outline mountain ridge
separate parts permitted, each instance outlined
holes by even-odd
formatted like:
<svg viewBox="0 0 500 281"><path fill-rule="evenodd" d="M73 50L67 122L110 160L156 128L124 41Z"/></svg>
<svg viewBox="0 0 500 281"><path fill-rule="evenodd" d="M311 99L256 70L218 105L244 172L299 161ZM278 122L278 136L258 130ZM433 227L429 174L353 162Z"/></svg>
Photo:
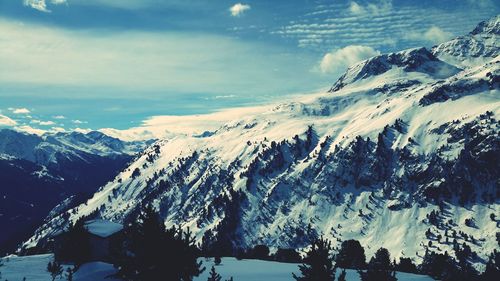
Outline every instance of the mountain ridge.
<svg viewBox="0 0 500 281"><path fill-rule="evenodd" d="M498 53L483 64L466 67L457 67L440 59L437 50L430 51L422 48L379 56L362 62L351 68L334 84L331 91L296 101L282 103L260 112L237 119L202 137L184 135L157 141L136 157L130 166L83 204L64 214L50 218L23 246L27 248L40 244L53 233L67 226L66 215L73 221L83 216L95 216L120 222L132 220L142 204L151 204L159 211L167 226L179 225L195 232L198 241L209 247L216 245L231 252L240 247L251 247L256 244L266 244L272 247L305 247L313 236L322 235L332 240L337 247L345 239L359 239L370 255L379 247L387 247L396 258L404 256L419 260L426 250L454 252L451 240L455 239L470 246L478 254L469 260L480 269L491 250L497 248L498 222L490 220L488 212L500 212L497 190L500 166L494 161L500 146L498 138L500 109L498 76L500 72ZM464 220L471 218L477 223L475 228L464 225ZM448 240L436 242L438 235ZM451 237L452 230L461 232Z"/></svg>

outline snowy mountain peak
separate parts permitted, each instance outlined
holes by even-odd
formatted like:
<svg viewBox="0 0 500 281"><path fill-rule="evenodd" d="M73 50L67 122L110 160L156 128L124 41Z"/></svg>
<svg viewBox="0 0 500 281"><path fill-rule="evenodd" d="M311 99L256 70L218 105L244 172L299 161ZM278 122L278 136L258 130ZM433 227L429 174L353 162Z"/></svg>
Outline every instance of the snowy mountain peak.
<svg viewBox="0 0 500 281"><path fill-rule="evenodd" d="M334 92L339 90L345 86L367 78L377 76L388 72L393 69L399 69L405 72L419 72L430 76L434 78L446 78L457 73L459 69L444 62L435 57L430 51L423 47L421 48L416 48L393 53L379 55L361 62L349 68L344 75L342 75L329 91Z"/></svg>
<svg viewBox="0 0 500 281"><path fill-rule="evenodd" d="M488 20L480 23L473 31L466 35L458 37L447 42L438 45L432 48L432 53L437 57L442 60L461 68L474 67L479 66L497 57L500 53L500 15Z"/></svg>
<svg viewBox="0 0 500 281"><path fill-rule="evenodd" d="M492 19L484 21L478 24L476 28L470 33L472 35L485 34L500 35L500 15L496 15L498 16L492 18Z"/></svg>

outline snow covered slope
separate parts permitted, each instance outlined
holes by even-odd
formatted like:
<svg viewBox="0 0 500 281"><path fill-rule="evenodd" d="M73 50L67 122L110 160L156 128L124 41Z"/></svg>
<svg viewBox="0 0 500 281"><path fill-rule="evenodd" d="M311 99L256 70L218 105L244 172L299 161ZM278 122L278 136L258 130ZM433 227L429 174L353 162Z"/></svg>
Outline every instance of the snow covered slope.
<svg viewBox="0 0 500 281"><path fill-rule="evenodd" d="M295 280L292 276L292 272L299 275L298 264L258 260L238 260L234 258L222 258L221 264L215 266L217 272L222 276L223 280L228 280L231 276L237 281L254 281L258 280L267 281L291 281ZM396 276L399 281L432 281L433 279L427 276L401 272L397 272ZM202 281L207 280L211 266L214 265L213 260L203 260L204 265L207 269L199 276L194 278L194 281ZM346 274L347 281L360 281L359 273L355 270L346 269ZM336 274L337 279L342 269L337 269Z"/></svg>
<svg viewBox="0 0 500 281"><path fill-rule="evenodd" d="M479 268L490 251L497 248L498 221L490 219L490 213L500 214L498 201L499 167L500 63L499 52L484 57L484 64L462 69L441 60L427 49L414 49L391 54L378 56L351 67L328 92L257 109L214 130L198 136L184 135L157 141L136 158L130 166L97 192L90 200L65 214L56 217L40 228L24 247L32 247L68 224L67 216L73 221L80 217L90 215L121 222L134 218L141 204L153 204L160 212L167 226L178 225L193 230L200 242L224 248L252 247L258 243L276 247L305 247L312 237L322 234L339 245L345 239L357 239L365 246L369 257L380 247L387 247L394 257L408 256L419 261L426 249L454 254L452 241L470 246L479 256L470 258ZM476 31L477 41L488 36ZM465 219L473 219L474 225L465 226Z"/></svg>
<svg viewBox="0 0 500 281"><path fill-rule="evenodd" d="M55 259L52 254L46 254L44 255L22 256L10 256L0 259L4 265L0 269L2 280L6 280L21 281L25 279L27 281L45 281L52 280L52 278L47 270L47 264ZM116 274L116 270L112 265L101 262L93 262L81 265L73 277L73 281L120 281L121 279L112 278L111 275ZM55 280L67 280L67 274L66 269L71 268L73 266L63 265L64 271L62 275L58 276Z"/></svg>
<svg viewBox="0 0 500 281"><path fill-rule="evenodd" d="M253 281L257 280L266 281L293 281L292 272L298 274L298 264L273 262L272 261L252 260L237 260L233 258L222 258L222 263L216 267L216 271L222 276L224 281L232 276L236 281ZM27 281L43 281L52 280L46 269L48 262L53 260L53 255L36 255L21 257L13 256L2 258L5 266L0 269L3 279L16 281L21 280L25 277ZM73 277L75 281L117 281L122 280L110 277L117 272L113 265L101 262L94 262L84 264L77 270ZM427 276L397 272L397 277L399 281L432 281L433 279ZM204 273L199 276L194 278L194 281L202 281L207 280L210 267L214 264L212 260L208 260L202 259L203 265L207 268ZM347 281L360 281L359 274L354 270L347 270ZM55 280L67 280L64 276L61 278ZM338 275L341 270L337 270ZM26 271L27 267L31 270Z"/></svg>

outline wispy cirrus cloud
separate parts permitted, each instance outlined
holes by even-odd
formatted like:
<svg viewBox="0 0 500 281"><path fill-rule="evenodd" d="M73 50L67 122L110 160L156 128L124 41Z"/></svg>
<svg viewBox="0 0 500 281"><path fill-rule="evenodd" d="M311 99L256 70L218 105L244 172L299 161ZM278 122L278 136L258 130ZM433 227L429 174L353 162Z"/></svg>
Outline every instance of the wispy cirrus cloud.
<svg viewBox="0 0 500 281"><path fill-rule="evenodd" d="M337 49L352 45L359 45L368 46L385 52L425 45L431 42L437 42L466 33L474 28L477 23L490 17L494 14L494 9L476 7L471 13L471 4L465 0L459 1L462 7L453 10L438 8L440 6L418 5L410 1L406 2L382 0L373 1L357 0L331 3L318 5L310 11L305 12L303 16L271 31L271 33L285 38L289 40L296 40L298 46L307 49L324 53L329 52L332 48ZM413 36L410 34L418 34L422 37ZM484 6L489 1L485 0Z"/></svg>
<svg viewBox="0 0 500 281"><path fill-rule="evenodd" d="M349 10L352 14L359 15L363 15L367 14L374 15L378 15L382 13L385 13L392 9L392 0L377 0L379 1L375 1L364 3L353 1L352 0L349 4Z"/></svg>
<svg viewBox="0 0 500 281"><path fill-rule="evenodd" d="M489 8L494 7L494 5L493 1L489 0L467 0L468 3L472 6L478 7L481 8Z"/></svg>
<svg viewBox="0 0 500 281"><path fill-rule="evenodd" d="M280 89L284 84L287 88L304 87L300 79L313 79L312 75L304 68L302 73L285 66L298 64L293 56L284 55L284 50L276 46L254 42L243 42L229 36L197 33L182 34L178 32L160 31L127 31L116 33L104 33L99 30L68 30L52 26L38 25L27 22L21 23L0 18L0 40L6 44L0 44L0 60L4 66L0 68L0 83L24 85L44 85L73 86L83 85L87 87L119 89L184 93L210 92L219 94L234 93L268 92L278 88L282 93L287 89ZM123 91L115 91L115 96L124 95ZM290 75L297 78L290 81ZM94 93L85 93L88 97Z"/></svg>

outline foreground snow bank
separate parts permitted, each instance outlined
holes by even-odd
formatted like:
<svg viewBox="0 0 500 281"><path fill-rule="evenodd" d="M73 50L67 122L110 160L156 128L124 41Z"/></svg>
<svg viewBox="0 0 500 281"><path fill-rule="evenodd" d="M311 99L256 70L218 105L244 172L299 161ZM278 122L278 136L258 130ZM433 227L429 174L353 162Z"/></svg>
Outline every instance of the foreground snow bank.
<svg viewBox="0 0 500 281"><path fill-rule="evenodd" d="M4 265L0 267L1 276L0 280L21 281L25 279L27 281L46 281L51 280L51 276L47 271L47 263L53 260L53 254L46 254L44 255L22 256L10 256L2 258L1 260ZM100 262L93 262L82 265L74 275L73 281L120 281L117 279L110 278L108 277L116 272L116 271L112 265ZM56 279L57 280L66 280L65 272L63 276ZM66 269L69 266L65 266Z"/></svg>
<svg viewBox="0 0 500 281"><path fill-rule="evenodd" d="M283 263L277 262L257 260L237 260L234 258L223 258L221 264L216 266L216 270L225 280L233 277L235 281L293 281L292 272L299 273L298 264ZM1 280L21 281L24 277L26 281L43 281L52 280L46 269L48 262L54 258L52 254L19 257L15 256L6 257L2 259L4 266L0 267L1 276ZM92 262L81 266L74 276L74 281L119 281L120 279L109 278L116 272L116 269L110 264L99 262ZM418 275L398 272L397 277L399 281L432 281L433 279L427 276ZM207 268L203 274L198 277L194 278L194 281L203 281L207 280L210 268L214 264L212 259L202 259L203 265ZM347 270L347 281L360 281L358 273L354 270ZM67 280L64 278L59 278L55 280Z"/></svg>
<svg viewBox="0 0 500 281"><path fill-rule="evenodd" d="M116 269L110 264L102 262L91 262L93 263L88 263L81 266L74 276L74 281L118 281L121 280L109 277L116 273Z"/></svg>
<svg viewBox="0 0 500 281"><path fill-rule="evenodd" d="M234 281L293 281L292 272L297 274L299 273L298 264L274 262L270 261L254 260L237 260L234 258L223 258L221 264L216 267L216 271L222 276L222 280L226 280L233 276ZM406 273L398 272L397 277L399 281L432 281L433 279L427 276ZM214 264L212 259L208 260L203 259L203 265L207 268L203 274L198 277L194 278L194 281L203 281L207 280L211 266ZM347 270L347 281L360 281L359 275L356 270ZM341 271L337 270L337 276Z"/></svg>

